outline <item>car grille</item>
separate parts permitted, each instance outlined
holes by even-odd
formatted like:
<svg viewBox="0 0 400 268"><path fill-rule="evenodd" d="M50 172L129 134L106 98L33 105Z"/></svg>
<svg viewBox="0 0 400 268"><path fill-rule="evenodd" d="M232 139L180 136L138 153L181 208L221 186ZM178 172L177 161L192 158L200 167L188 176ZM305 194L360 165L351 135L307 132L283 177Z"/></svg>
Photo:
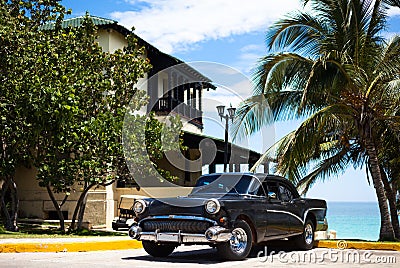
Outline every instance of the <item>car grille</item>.
<svg viewBox="0 0 400 268"><path fill-rule="evenodd" d="M162 232L177 232L179 231L189 233L204 233L208 228L212 226L212 224L208 222L203 221L183 220L149 220L143 222L143 231L153 231L158 230Z"/></svg>

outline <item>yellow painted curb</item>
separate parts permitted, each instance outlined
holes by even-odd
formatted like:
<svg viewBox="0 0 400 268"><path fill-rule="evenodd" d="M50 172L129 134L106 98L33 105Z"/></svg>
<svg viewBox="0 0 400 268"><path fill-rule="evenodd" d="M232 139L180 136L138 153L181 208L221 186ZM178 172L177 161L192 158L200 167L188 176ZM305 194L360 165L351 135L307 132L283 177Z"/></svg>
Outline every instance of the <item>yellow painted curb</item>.
<svg viewBox="0 0 400 268"><path fill-rule="evenodd" d="M389 250L400 251L400 242L368 242L341 240L331 241L333 240L318 240L320 241L315 241L315 246L321 248L347 249L373 250Z"/></svg>
<svg viewBox="0 0 400 268"><path fill-rule="evenodd" d="M134 240L116 240L114 241L98 241L78 242L40 243L20 243L4 244L0 244L0 253L6 253L39 252L83 252L90 251L113 250L118 250L135 249L142 248L142 243L138 241Z"/></svg>

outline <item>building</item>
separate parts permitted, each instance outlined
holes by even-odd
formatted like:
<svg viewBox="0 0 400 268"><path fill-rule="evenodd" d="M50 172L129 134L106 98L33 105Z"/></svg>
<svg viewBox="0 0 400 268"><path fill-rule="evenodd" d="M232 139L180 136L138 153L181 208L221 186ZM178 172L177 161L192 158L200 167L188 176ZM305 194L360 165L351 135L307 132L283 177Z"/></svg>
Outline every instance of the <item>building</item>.
<svg viewBox="0 0 400 268"><path fill-rule="evenodd" d="M105 187L92 190L88 193L87 206L85 212L85 221L89 221L93 225L105 225L110 228L112 220L117 213L117 204L122 194L130 194L168 196L174 196L187 194L201 173L202 167L208 165L209 172L215 172L215 165L223 163L225 147L224 140L203 136L202 97L204 90L217 90L211 80L184 62L172 56L162 52L144 40L137 36L139 45L145 47L146 55L153 67L151 71L137 83L147 91L150 98L147 111L153 111L161 121L169 114L179 114L184 126L184 144L189 148L185 153L185 158L191 160L197 160L185 165L191 165L181 169L172 164L166 158L160 161L159 166L180 178L178 184L185 187L169 187L167 191L163 188L152 187L151 189L120 182ZM56 219L57 215L45 189L40 187L36 179L36 171L32 169L21 168L16 171L16 182L18 186L20 199L20 217L27 218ZM111 53L127 45L126 36L132 32L112 20L91 16L92 21L98 28L98 41L103 50ZM229 143L229 152L230 158L229 171L240 171L240 164L254 164L261 156L257 153ZM77 183L75 190L62 208L66 219L71 219L76 201L78 199L81 186ZM211 140L215 143L211 146L206 141L203 150L218 148L215 159L207 159L206 153L200 154L199 145L204 139ZM85 17L78 17L63 21L63 27L79 27L83 21ZM61 201L64 197L58 194L57 198ZM268 171L268 162L264 167ZM51 24L44 27L50 29Z"/></svg>

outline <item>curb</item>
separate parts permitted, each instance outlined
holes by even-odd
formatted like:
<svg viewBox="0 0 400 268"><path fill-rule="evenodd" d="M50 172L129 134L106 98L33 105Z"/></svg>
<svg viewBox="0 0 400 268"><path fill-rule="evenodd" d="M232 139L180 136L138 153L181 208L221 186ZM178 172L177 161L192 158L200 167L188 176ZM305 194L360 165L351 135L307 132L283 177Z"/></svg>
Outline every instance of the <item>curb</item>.
<svg viewBox="0 0 400 268"><path fill-rule="evenodd" d="M102 241L92 241L85 242L48 242L26 243L18 243L0 244L0 253L11 253L34 252L83 252L92 251L115 250L120 250L137 249L142 248L142 243L138 241L134 240L124 240Z"/></svg>
<svg viewBox="0 0 400 268"><path fill-rule="evenodd" d="M330 248L343 250L344 249L348 249L369 250L387 250L400 251L400 242L363 242L359 241L337 240L318 240L320 241L315 241L314 246L320 248Z"/></svg>
<svg viewBox="0 0 400 268"><path fill-rule="evenodd" d="M35 252L82 252L93 251L116 250L125 250L142 248L142 243L135 240L120 239L122 240L102 241L97 241L93 240L89 241L70 242L66 241L50 241L46 242L42 241L34 242L17 242L0 244L0 253L12 253ZM315 241L314 246L320 248L347 249L370 250L385 250L400 251L400 242L364 242L340 240L318 240L320 241Z"/></svg>

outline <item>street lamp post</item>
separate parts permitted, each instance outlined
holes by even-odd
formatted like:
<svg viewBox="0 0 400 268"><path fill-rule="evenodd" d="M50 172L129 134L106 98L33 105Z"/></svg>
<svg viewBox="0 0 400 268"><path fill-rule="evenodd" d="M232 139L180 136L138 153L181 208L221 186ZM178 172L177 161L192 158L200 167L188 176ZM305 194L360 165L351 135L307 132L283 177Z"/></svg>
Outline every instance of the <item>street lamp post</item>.
<svg viewBox="0 0 400 268"><path fill-rule="evenodd" d="M224 104L216 107L222 122L222 119L225 119L225 142L224 161L224 172L227 172L228 152L228 137L229 123L228 125L229 119L231 119L233 123L233 121L235 113L236 108L233 108L231 107L227 109L228 113L229 114L224 114L225 108Z"/></svg>

